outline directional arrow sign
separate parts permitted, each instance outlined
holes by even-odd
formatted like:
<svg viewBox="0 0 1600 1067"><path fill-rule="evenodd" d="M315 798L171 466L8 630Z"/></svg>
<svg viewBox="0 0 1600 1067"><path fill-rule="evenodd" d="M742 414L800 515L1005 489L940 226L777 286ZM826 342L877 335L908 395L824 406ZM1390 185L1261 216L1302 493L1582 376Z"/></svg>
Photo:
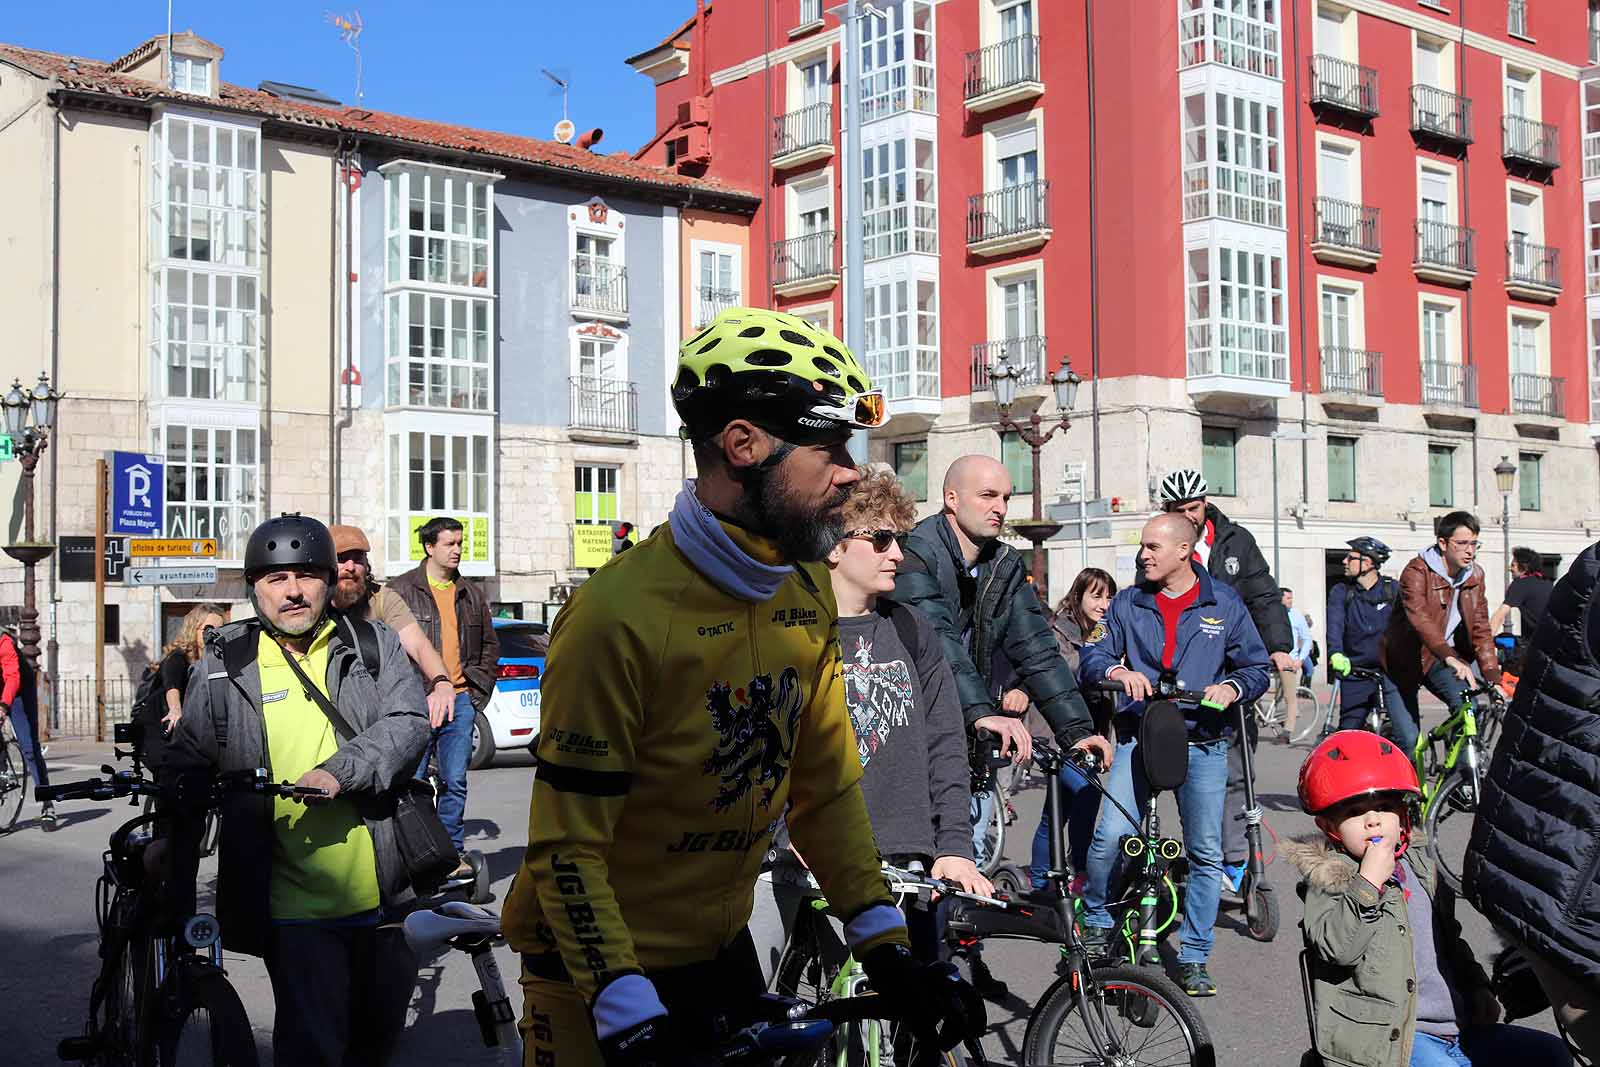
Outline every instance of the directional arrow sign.
<svg viewBox="0 0 1600 1067"><path fill-rule="evenodd" d="M217 542L215 538L199 539L161 539L129 538L128 553L133 557L173 557L214 558L217 553Z"/></svg>
<svg viewBox="0 0 1600 1067"><path fill-rule="evenodd" d="M217 580L218 572L215 566L168 566L164 567L128 567L125 572L125 584L129 586L157 586L179 584L214 584Z"/></svg>

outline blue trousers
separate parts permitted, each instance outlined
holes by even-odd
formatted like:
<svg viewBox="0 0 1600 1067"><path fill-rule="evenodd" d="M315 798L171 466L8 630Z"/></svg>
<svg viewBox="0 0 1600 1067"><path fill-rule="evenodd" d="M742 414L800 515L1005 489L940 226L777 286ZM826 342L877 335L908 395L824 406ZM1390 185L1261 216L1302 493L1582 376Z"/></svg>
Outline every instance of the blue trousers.
<svg viewBox="0 0 1600 1067"><path fill-rule="evenodd" d="M975 862L981 869L988 859L985 838L987 829L993 818L999 787L998 779L991 777L988 789L971 794L969 813L972 831Z"/></svg>
<svg viewBox="0 0 1600 1067"><path fill-rule="evenodd" d="M467 795L467 773L471 752L471 736L476 713L469 694L464 692L456 694L453 720L448 720L433 730L416 771L416 778L426 779L430 757L436 753L442 790L437 802L438 813L459 854L464 851L464 813Z"/></svg>
<svg viewBox="0 0 1600 1067"><path fill-rule="evenodd" d="M1228 743L1226 737L1211 741L1188 743L1187 780L1176 792L1189 867L1178 962L1207 962L1214 942L1213 930L1221 893L1222 823L1228 772ZM1115 805L1104 803L1088 856L1088 877L1084 895L1084 924L1108 929L1116 924L1107 907L1108 883L1123 835L1140 832ZM1136 754L1137 738L1118 743L1115 761L1103 782L1109 793L1136 816L1141 814L1150 793Z"/></svg>
<svg viewBox="0 0 1600 1067"><path fill-rule="evenodd" d="M1075 767L1066 765L1058 773L1061 794L1062 814L1065 820L1069 846L1068 860L1075 872L1086 872L1090 845L1099 808L1100 794ZM1044 888L1049 868L1051 830L1047 804L1043 811L1033 840L1030 869L1031 883L1034 889Z"/></svg>
<svg viewBox="0 0 1600 1067"><path fill-rule="evenodd" d="M1466 1028L1456 1040L1447 1040L1419 1032L1415 1034L1409 1063L1410 1067L1482 1067L1514 1063L1522 1067L1570 1067L1573 1061L1564 1043L1557 1035L1505 1023Z"/></svg>
<svg viewBox="0 0 1600 1067"><path fill-rule="evenodd" d="M1400 690L1388 676L1384 675L1381 680L1385 705L1395 740L1408 756L1414 751L1419 728L1416 693L1408 703ZM1377 707L1378 684L1364 679L1341 681L1341 715L1338 729L1362 729L1366 716Z"/></svg>
<svg viewBox="0 0 1600 1067"><path fill-rule="evenodd" d="M20 691L9 708L8 717L20 746L27 771L35 785L49 785L48 770L41 750L35 691L25 688Z"/></svg>
<svg viewBox="0 0 1600 1067"><path fill-rule="evenodd" d="M1435 696L1445 704L1445 717L1452 715L1459 706L1467 685L1460 680L1450 668L1441 662L1429 669L1423 677L1423 685ZM1399 692L1406 713L1416 725L1412 727L1411 746L1406 749L1408 754L1414 749L1417 733L1420 729L1419 687ZM1401 742L1405 739L1397 737Z"/></svg>

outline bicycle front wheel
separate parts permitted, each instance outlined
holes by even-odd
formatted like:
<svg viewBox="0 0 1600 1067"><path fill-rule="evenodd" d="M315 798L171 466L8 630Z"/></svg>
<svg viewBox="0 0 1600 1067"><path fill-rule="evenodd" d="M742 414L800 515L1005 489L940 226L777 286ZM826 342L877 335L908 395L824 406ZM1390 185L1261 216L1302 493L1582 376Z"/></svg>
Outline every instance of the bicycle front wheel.
<svg viewBox="0 0 1600 1067"><path fill-rule="evenodd" d="M1478 801L1469 774L1456 771L1444 782L1431 802L1426 821L1427 849L1441 879L1457 894L1461 892L1463 866Z"/></svg>
<svg viewBox="0 0 1600 1067"><path fill-rule="evenodd" d="M1214 1067L1215 1055L1205 1023L1172 980L1149 968L1120 965L1094 969L1081 1005L1070 976L1056 980L1040 1001L1029 1020L1023 1047L1024 1065L1077 1064L1104 1067Z"/></svg>
<svg viewBox="0 0 1600 1067"><path fill-rule="evenodd" d="M1303 707L1295 732L1289 739L1294 743L1301 743L1320 731L1324 733L1328 732L1328 719L1337 715L1339 697L1339 687L1336 682L1329 706L1324 707L1316 700L1314 692L1311 697L1313 713L1308 715Z"/></svg>
<svg viewBox="0 0 1600 1067"><path fill-rule="evenodd" d="M157 994L160 1005L160 1017L155 1038L156 1064L166 1067L260 1067L247 1014L236 992L221 971L207 964L190 962L168 979L177 982L174 992L164 988ZM166 1003L170 991L176 997L176 1004Z"/></svg>
<svg viewBox="0 0 1600 1067"><path fill-rule="evenodd" d="M29 779L20 744L10 734L0 734L0 833L9 832L16 823L28 794Z"/></svg>
<svg viewBox="0 0 1600 1067"><path fill-rule="evenodd" d="M1004 794L997 781L992 785L993 810L984 828L983 862L979 865L981 873L988 875L993 873L999 866L1002 861L1002 852L1004 844L1006 805Z"/></svg>

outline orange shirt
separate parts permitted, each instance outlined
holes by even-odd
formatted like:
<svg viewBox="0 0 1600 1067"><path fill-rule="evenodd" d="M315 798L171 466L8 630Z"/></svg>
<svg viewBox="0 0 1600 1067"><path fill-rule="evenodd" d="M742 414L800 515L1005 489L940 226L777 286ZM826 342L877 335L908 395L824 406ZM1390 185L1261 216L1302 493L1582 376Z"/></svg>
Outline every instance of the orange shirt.
<svg viewBox="0 0 1600 1067"><path fill-rule="evenodd" d="M457 693L464 692L467 687L461 661L459 631L456 608L456 587L453 581L438 583L429 576L428 584L436 604L440 620L440 653L447 673Z"/></svg>

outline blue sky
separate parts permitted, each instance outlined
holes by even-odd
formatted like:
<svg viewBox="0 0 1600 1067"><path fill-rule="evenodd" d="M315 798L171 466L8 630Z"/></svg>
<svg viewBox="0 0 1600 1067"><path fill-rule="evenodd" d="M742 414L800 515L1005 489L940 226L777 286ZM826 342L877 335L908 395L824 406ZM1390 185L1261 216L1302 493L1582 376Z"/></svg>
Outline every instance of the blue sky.
<svg viewBox="0 0 1600 1067"><path fill-rule="evenodd" d="M561 116L561 93L539 72L542 66L569 78L569 114L580 131L598 125L606 131L600 151L635 150L654 134L653 84L624 65L622 59L654 45L694 10L693 0L480 0L453 3L436 0L212 0L173 0L173 30L190 29L224 48L223 80L252 88L265 79L312 86L348 104L355 100L355 57L324 16L359 9L364 23L365 105L376 110L546 138ZM109 61L166 28L166 0L80 0L69 7L1 2L0 41Z"/></svg>

